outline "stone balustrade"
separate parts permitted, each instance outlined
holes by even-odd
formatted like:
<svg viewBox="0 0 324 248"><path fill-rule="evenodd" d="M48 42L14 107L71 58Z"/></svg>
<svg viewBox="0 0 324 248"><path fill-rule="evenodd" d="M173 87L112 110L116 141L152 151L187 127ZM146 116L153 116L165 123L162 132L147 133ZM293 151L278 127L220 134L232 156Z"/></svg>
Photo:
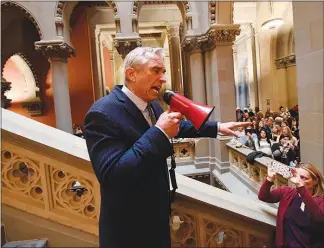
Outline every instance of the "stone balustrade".
<svg viewBox="0 0 324 248"><path fill-rule="evenodd" d="M6 110L2 109L3 124L1 129L2 137L1 163L2 167L2 204L21 210L42 218L91 234L98 235L98 223L100 204L100 190L89 160L85 140ZM271 238L274 230L276 211L264 203L247 199L216 188L181 175L177 174L178 188L175 202L172 207L171 226L172 243L174 247L271 247ZM236 161L243 161L243 154L233 149L231 157ZM247 169L239 164L237 170L245 171L250 178L256 178L252 172L252 166ZM76 187L80 190L70 190Z"/></svg>
<svg viewBox="0 0 324 248"><path fill-rule="evenodd" d="M267 157L256 158L254 163L252 164L247 161L247 155L253 151L249 148L241 147L237 148L237 147L229 142L227 143L227 147L229 151L230 167L230 172L243 183L250 188L253 192L257 194L261 185L265 179L267 175L267 171L268 165L271 165L271 163L276 163L285 166L285 165L277 161L275 161L271 158ZM280 174L277 174L273 187L286 186L289 184L287 178Z"/></svg>

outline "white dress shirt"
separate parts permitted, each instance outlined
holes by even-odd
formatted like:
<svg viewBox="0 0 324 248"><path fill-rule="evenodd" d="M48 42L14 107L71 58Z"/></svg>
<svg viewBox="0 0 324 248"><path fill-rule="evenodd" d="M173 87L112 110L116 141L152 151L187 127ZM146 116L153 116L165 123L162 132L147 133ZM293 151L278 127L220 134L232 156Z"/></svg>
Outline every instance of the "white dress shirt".
<svg viewBox="0 0 324 248"><path fill-rule="evenodd" d="M137 96L127 88L128 87L124 85L122 88L122 92L124 92L125 93L127 97L129 97L131 101L135 104L142 113L144 117L148 123L150 127L152 127L152 123L149 115L149 111L147 109L147 105L149 104ZM168 135L164 132L164 130L160 128L161 127L154 125L163 132L168 139L169 139Z"/></svg>

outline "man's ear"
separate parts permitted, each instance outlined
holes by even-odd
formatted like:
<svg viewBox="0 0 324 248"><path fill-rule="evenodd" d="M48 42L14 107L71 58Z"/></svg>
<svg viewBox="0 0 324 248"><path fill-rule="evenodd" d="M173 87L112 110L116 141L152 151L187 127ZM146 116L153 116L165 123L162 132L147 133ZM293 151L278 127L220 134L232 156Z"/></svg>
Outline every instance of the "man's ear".
<svg viewBox="0 0 324 248"><path fill-rule="evenodd" d="M130 67L126 68L125 72L125 76L128 82L135 82L137 73L136 74L136 70L133 68Z"/></svg>

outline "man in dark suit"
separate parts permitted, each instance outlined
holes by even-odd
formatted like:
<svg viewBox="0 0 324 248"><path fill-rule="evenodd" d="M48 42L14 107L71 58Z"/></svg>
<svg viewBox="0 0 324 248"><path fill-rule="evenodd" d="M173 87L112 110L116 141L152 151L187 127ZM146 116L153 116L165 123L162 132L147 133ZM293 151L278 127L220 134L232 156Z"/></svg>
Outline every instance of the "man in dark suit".
<svg viewBox="0 0 324 248"><path fill-rule="evenodd" d="M182 120L182 114L177 112L164 112L156 100L164 83L166 83L163 49L159 48L139 47L130 52L124 59L125 85L121 87L116 86L109 95L102 98L92 105L85 119L84 132L92 165L101 187L101 203L99 229L100 248L128 247L147 247L162 248L171 247L169 219L170 210L169 189L169 178L166 159L174 153L169 139L176 137L216 137L218 132L235 135L231 129L244 124L231 122L227 123L211 122L206 122L199 133L190 122Z"/></svg>

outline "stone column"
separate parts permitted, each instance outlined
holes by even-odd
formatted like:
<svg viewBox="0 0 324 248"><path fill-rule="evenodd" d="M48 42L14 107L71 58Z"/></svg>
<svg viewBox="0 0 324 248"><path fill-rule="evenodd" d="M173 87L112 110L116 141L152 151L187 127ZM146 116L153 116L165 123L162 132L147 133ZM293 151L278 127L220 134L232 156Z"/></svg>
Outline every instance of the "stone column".
<svg viewBox="0 0 324 248"><path fill-rule="evenodd" d="M299 110L301 147L301 160L306 163L309 162L315 164L324 174L324 165L323 152L324 148L323 141L324 119L323 98L323 87L324 83L323 72L323 67L324 47L323 45L324 15L323 11L324 7L324 2L292 2L293 8L295 38L296 70L297 77L298 99Z"/></svg>
<svg viewBox="0 0 324 248"><path fill-rule="evenodd" d="M52 75L52 80L54 96L54 100L56 123L56 127L61 130L72 134L72 121L70 101L69 88L68 82L67 61L70 56L75 56L75 49L74 49L63 41L59 40L57 41L43 41L35 42L35 49L41 52L50 59Z"/></svg>
<svg viewBox="0 0 324 248"><path fill-rule="evenodd" d="M205 80L204 57L203 52L200 48L200 44L197 40L197 36L186 36L182 43L182 47L187 66L186 67L186 76L187 80L186 85L187 91L192 100L197 102L201 104L206 104L206 87Z"/></svg>
<svg viewBox="0 0 324 248"><path fill-rule="evenodd" d="M180 42L180 38L179 25L181 24L172 24L168 26L167 25L167 30L169 46L170 61L171 67L170 65L171 71L171 76L172 90L183 94L183 90L182 71L181 59Z"/></svg>
<svg viewBox="0 0 324 248"><path fill-rule="evenodd" d="M201 74L201 80L194 81L194 78L191 78L192 90L194 95L194 84L204 82L199 88L204 90L204 96L208 105L215 106L215 110L208 120L215 120L223 122L231 121L235 121L235 96L234 73L233 53L232 46L236 36L240 33L239 25L221 25L213 24L205 34L185 37L182 46L185 51L191 51L190 63L191 69L191 77L196 76ZM210 158L209 163L211 171L217 170L221 174L225 173L229 171L229 156L226 147L226 143L230 140L225 136L221 136L216 139L210 139L209 144ZM199 92L202 96L203 92ZM195 51L197 53L191 53Z"/></svg>

